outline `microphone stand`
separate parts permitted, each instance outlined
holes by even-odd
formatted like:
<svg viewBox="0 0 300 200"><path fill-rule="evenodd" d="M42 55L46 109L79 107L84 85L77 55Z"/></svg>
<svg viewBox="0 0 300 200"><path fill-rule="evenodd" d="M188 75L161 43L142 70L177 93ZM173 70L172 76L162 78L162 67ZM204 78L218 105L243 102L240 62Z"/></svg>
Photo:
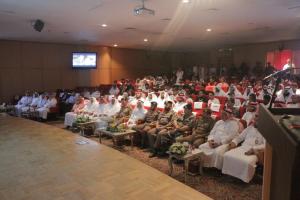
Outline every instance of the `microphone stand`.
<svg viewBox="0 0 300 200"><path fill-rule="evenodd" d="M276 92L282 79L283 75L284 75L288 72L292 70L292 68L289 68L284 70L278 71L270 75L266 76L263 80L264 81L268 79L273 77L277 77L277 80L276 81L274 90L272 96L269 107L268 109L271 110L276 97Z"/></svg>

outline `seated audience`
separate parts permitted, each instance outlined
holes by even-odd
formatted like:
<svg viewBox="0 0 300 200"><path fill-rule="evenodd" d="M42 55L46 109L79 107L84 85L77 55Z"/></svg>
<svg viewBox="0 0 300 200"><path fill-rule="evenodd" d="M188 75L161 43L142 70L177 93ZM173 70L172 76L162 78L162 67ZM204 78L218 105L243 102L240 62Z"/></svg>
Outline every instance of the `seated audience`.
<svg viewBox="0 0 300 200"><path fill-rule="evenodd" d="M26 92L24 96L18 101L17 105L14 106L15 110L15 112L16 116L20 116L22 111L22 108L26 107L30 105L32 101L32 98L29 92Z"/></svg>
<svg viewBox="0 0 300 200"><path fill-rule="evenodd" d="M28 111L32 110L38 106L39 100L40 100L39 95L37 92L34 92L33 97L31 103L27 106L22 107L21 110L22 114L24 112L30 112Z"/></svg>
<svg viewBox="0 0 300 200"><path fill-rule="evenodd" d="M109 94L114 96L118 96L120 92L120 91L117 85L117 81L114 81L113 85L112 86L109 91Z"/></svg>
<svg viewBox="0 0 300 200"><path fill-rule="evenodd" d="M157 99L157 105L158 103L157 107L163 109L165 107L165 103L167 100L166 101L167 97L166 98L167 94L166 95L165 91L161 91L160 94Z"/></svg>
<svg viewBox="0 0 300 200"><path fill-rule="evenodd" d="M95 114L94 112L94 117L98 117L107 116L108 110L108 105L105 100L104 96L100 96L99 99L98 109L97 107Z"/></svg>
<svg viewBox="0 0 300 200"><path fill-rule="evenodd" d="M72 108L71 111L66 113L65 116L64 124L68 129L68 127L72 127L78 115L82 113L84 109L85 105L84 102L84 98L82 97L78 97L80 98L77 98L75 103Z"/></svg>
<svg viewBox="0 0 300 200"><path fill-rule="evenodd" d="M53 108L56 107L57 103L56 95L57 94L53 93L49 96L49 98L45 104L44 103L43 107L37 108L38 116L41 119L46 120L47 118L48 113L52 107Z"/></svg>
<svg viewBox="0 0 300 200"><path fill-rule="evenodd" d="M199 146L200 151L203 153L202 156L201 161L202 159L202 165L205 167L214 167L218 169L222 169L223 161L223 157L224 153L228 150L228 145L232 139L238 135L239 127L238 121L234 119L233 118L232 114L232 110L228 109L225 109L221 114L221 120L217 121L210 133L208 137L208 141L205 143Z"/></svg>
<svg viewBox="0 0 300 200"><path fill-rule="evenodd" d="M110 96L109 99L109 103L104 105L101 106L103 106L103 110L106 110L102 112L99 112L103 114L97 116L95 120L96 122L96 128L95 132L97 133L99 131L107 128L108 124L108 123L113 121L113 117L119 112L121 107L118 101L119 100L116 100L115 96ZM103 103L100 97L101 103L99 104L105 104L103 99Z"/></svg>
<svg viewBox="0 0 300 200"><path fill-rule="evenodd" d="M154 92L149 92L146 98L145 97L144 106L145 108L149 108L151 106L151 102L157 102L157 97Z"/></svg>
<svg viewBox="0 0 300 200"><path fill-rule="evenodd" d="M91 97L95 97L96 99L100 98L100 91L99 91L96 89L92 92Z"/></svg>
<svg viewBox="0 0 300 200"><path fill-rule="evenodd" d="M215 97L213 92L209 92L208 97L208 107L210 108L212 104L220 104L220 102L218 98L215 98Z"/></svg>
<svg viewBox="0 0 300 200"><path fill-rule="evenodd" d="M138 124L141 124L144 119L146 114L146 110L145 110L143 105L143 101L139 100L138 101L136 107L132 112L130 117L127 123L128 127L130 127L130 128Z"/></svg>
<svg viewBox="0 0 300 200"><path fill-rule="evenodd" d="M157 109L157 103L153 101L152 103L151 101L151 106L150 108L145 115L143 123L135 125L133 128L135 130L141 135L141 147L144 148L145 148L145 144L147 133L148 131L156 126L156 122L158 118L159 114L158 110Z"/></svg>
<svg viewBox="0 0 300 200"><path fill-rule="evenodd" d="M245 106L246 107L252 103L257 103L256 96L256 94L255 93L251 93L246 101L244 101L243 106Z"/></svg>
<svg viewBox="0 0 300 200"><path fill-rule="evenodd" d="M152 155L150 155L150 157L154 157L158 152L164 153L164 149L165 150L174 142L176 137L191 134L192 129L193 129L195 117L192 112L192 105L187 103L184 107L184 114L180 116L178 115L173 118L173 123L168 126L164 129L160 131L157 133L155 142L153 146L154 147L154 151Z"/></svg>
<svg viewBox="0 0 300 200"><path fill-rule="evenodd" d="M120 110L120 104L117 99L113 96L109 97L109 103L107 108L108 112L107 110L107 115L111 117L112 116L116 115Z"/></svg>
<svg viewBox="0 0 300 200"><path fill-rule="evenodd" d="M198 96L199 97L195 100L199 102L203 102L207 103L208 102L208 98L204 90L200 90Z"/></svg>
<svg viewBox="0 0 300 200"><path fill-rule="evenodd" d="M264 95L263 100L263 104L268 107L269 107L270 102L271 100L271 96L269 95Z"/></svg>
<svg viewBox="0 0 300 200"><path fill-rule="evenodd" d="M211 116L211 110L207 108L203 110L203 112L202 116L195 120L194 126L193 127L192 134L181 137L177 137L176 140L178 142L189 142L195 148L197 148L207 140L207 137L213 127L215 123L215 121Z"/></svg>
<svg viewBox="0 0 300 200"><path fill-rule="evenodd" d="M262 151L265 147L265 141L263 137L259 132L256 127L256 120L253 120L251 124L239 135L235 137L229 145L229 150L224 154L223 161L222 173L230 175L240 179L247 183L251 181L255 173L256 164L258 160L257 155L258 151ZM237 146L242 142L243 142L241 146Z"/></svg>
<svg viewBox="0 0 300 200"><path fill-rule="evenodd" d="M115 127L116 126L117 126L123 123L126 123L129 119L131 115L132 111L131 106L130 108L128 100L123 98L121 101L121 106L119 111L114 115L113 115L111 120L109 120L109 122L113 122Z"/></svg>
<svg viewBox="0 0 300 200"><path fill-rule="evenodd" d="M256 106L258 106L254 103L252 103L247 106L247 110L242 117L242 119L246 121L247 123L247 127L254 118L256 113Z"/></svg>
<svg viewBox="0 0 300 200"><path fill-rule="evenodd" d="M172 127L173 119L175 116L175 114L172 109L173 104L170 100L165 103L165 107L163 111L159 114L158 119L156 123L156 126L148 131L147 132L149 146L152 152L153 153L149 156L152 157L156 156L157 152L155 148L155 143L157 135L161 132L161 133L165 133L169 129L167 128Z"/></svg>
<svg viewBox="0 0 300 200"><path fill-rule="evenodd" d="M92 116L95 114L96 114L99 104L95 97L90 97L88 102L84 108L83 110L83 114L89 115Z"/></svg>
<svg viewBox="0 0 300 200"><path fill-rule="evenodd" d="M249 95L254 93L254 91L251 85L248 85L243 94L242 97L243 98L246 100L248 100L249 99Z"/></svg>
<svg viewBox="0 0 300 200"><path fill-rule="evenodd" d="M291 98L293 94L293 93L290 86L285 86L287 87L284 87L283 91L279 94L275 100L275 101L283 104L287 104L287 103L291 102ZM283 106L284 108L284 105Z"/></svg>
<svg viewBox="0 0 300 200"><path fill-rule="evenodd" d="M181 114L184 110L184 106L186 105L185 98L184 94L182 93L178 94L178 95L176 99L176 102L173 108L173 111L176 113L181 112Z"/></svg>
<svg viewBox="0 0 300 200"><path fill-rule="evenodd" d="M289 108L300 108L300 97L299 95L295 95L295 94L291 96L291 102L285 105L287 106L284 107Z"/></svg>
<svg viewBox="0 0 300 200"><path fill-rule="evenodd" d="M269 90L267 85L264 85L262 90L259 92L258 93L257 100L258 100L262 101L265 94L266 95L272 95Z"/></svg>
<svg viewBox="0 0 300 200"><path fill-rule="evenodd" d="M218 86L217 85L214 89L214 95L220 97L225 97L226 95L227 94L223 91L222 87Z"/></svg>

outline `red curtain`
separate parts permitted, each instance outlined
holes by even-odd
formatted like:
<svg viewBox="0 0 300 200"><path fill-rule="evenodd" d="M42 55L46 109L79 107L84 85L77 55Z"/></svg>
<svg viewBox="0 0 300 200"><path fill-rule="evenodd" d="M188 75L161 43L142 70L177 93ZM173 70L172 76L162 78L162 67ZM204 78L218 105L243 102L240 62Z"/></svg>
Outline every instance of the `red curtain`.
<svg viewBox="0 0 300 200"><path fill-rule="evenodd" d="M290 50L284 50L282 51L268 52L267 55L267 62L269 62L278 70L282 70L283 66L287 63L287 59L291 59L292 61L293 56L293 52Z"/></svg>

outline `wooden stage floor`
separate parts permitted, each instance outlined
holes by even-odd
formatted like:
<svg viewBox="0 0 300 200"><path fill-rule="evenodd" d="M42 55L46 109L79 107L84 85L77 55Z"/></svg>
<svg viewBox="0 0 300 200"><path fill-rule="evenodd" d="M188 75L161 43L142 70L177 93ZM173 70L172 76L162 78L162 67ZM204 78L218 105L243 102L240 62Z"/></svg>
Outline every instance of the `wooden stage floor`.
<svg viewBox="0 0 300 200"><path fill-rule="evenodd" d="M139 200L143 199L156 200L170 199L171 200L194 200L211 199L206 196L164 174L122 153L93 141L79 136L58 128L29 120L7 116L0 116L0 200L7 200L107 200ZM88 144L76 144L76 141L88 140Z"/></svg>

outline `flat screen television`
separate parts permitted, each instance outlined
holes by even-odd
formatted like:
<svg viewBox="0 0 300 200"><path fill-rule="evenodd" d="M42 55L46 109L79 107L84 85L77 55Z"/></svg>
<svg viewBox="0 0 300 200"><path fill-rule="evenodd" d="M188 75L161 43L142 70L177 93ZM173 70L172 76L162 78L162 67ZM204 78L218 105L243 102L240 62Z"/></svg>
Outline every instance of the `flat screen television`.
<svg viewBox="0 0 300 200"><path fill-rule="evenodd" d="M72 55L72 68L75 69L93 69L97 68L97 53L95 52L73 52Z"/></svg>

